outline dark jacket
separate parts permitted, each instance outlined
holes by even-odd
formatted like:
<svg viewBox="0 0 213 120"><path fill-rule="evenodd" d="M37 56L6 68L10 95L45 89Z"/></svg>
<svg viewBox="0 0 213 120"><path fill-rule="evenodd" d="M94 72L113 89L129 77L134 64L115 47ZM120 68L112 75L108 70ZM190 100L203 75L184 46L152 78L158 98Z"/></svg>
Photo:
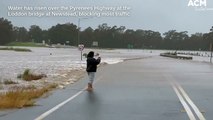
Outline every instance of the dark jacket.
<svg viewBox="0 0 213 120"><path fill-rule="evenodd" d="M87 66L86 71L89 72L96 72L97 70L97 65L101 62L101 58L96 59L94 58L88 57L87 60Z"/></svg>

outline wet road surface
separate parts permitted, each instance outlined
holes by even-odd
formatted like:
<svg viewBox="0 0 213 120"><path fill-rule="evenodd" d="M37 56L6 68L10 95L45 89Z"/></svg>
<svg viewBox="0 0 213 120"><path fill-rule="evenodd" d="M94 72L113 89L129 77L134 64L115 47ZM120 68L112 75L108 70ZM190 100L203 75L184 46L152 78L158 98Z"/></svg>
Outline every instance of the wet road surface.
<svg viewBox="0 0 213 120"><path fill-rule="evenodd" d="M169 58L157 57L152 57L143 59L126 61L122 63L100 67L96 76L96 81L93 92L88 92L82 90L86 84L86 78L80 81L76 84L70 86L63 90L59 90L49 97L38 101L41 106L13 111L6 115L1 114L0 120L12 120L18 119L27 120L34 119L38 120L41 118L45 120L200 120L209 120L213 119L213 92L213 65L208 63L204 63L191 61L179 60Z"/></svg>

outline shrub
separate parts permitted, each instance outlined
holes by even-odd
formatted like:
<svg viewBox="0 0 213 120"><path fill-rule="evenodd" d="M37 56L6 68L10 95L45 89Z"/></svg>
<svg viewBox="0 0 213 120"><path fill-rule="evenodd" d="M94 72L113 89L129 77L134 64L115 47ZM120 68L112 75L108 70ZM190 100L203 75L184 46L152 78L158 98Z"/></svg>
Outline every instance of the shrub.
<svg viewBox="0 0 213 120"><path fill-rule="evenodd" d="M3 81L3 84L7 84L5 85L10 84L18 84L18 82L13 81L9 79L7 79Z"/></svg>
<svg viewBox="0 0 213 120"><path fill-rule="evenodd" d="M18 78L22 78L24 80L29 81L42 79L44 77L48 77L44 74L41 74L37 75L30 72L30 69L26 69L23 74L20 74L16 77Z"/></svg>
<svg viewBox="0 0 213 120"><path fill-rule="evenodd" d="M87 57L87 53L83 53L83 55L86 59Z"/></svg>

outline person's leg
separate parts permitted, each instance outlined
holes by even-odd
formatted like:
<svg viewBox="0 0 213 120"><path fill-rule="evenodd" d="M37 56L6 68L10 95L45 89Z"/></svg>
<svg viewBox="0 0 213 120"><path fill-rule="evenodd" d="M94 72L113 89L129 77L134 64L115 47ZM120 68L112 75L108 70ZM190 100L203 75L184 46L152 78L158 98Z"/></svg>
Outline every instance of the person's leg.
<svg viewBox="0 0 213 120"><path fill-rule="evenodd" d="M94 80L95 76L95 72L88 72L88 76L89 78L88 82L88 86L87 90L92 90L93 87L92 87Z"/></svg>
<svg viewBox="0 0 213 120"><path fill-rule="evenodd" d="M93 84L95 76L95 72L90 72L89 75L89 83Z"/></svg>

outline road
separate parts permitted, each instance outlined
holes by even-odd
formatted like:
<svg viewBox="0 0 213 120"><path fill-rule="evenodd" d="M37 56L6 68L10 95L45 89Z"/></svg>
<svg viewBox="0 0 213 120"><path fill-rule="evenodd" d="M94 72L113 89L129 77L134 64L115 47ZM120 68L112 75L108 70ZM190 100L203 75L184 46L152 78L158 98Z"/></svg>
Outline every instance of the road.
<svg viewBox="0 0 213 120"><path fill-rule="evenodd" d="M16 119L25 120L38 120L42 119L47 120L205 120L209 120L213 119L213 93L212 95L213 87L213 64L199 62L160 57L160 56L146 58L126 61L118 64L108 65L100 67L97 73L93 92L88 92L83 90L86 84L86 77L75 84L69 86L65 89L61 90L57 90L49 97L38 101L39 106L24 109L0 112L0 120L18 120Z"/></svg>

